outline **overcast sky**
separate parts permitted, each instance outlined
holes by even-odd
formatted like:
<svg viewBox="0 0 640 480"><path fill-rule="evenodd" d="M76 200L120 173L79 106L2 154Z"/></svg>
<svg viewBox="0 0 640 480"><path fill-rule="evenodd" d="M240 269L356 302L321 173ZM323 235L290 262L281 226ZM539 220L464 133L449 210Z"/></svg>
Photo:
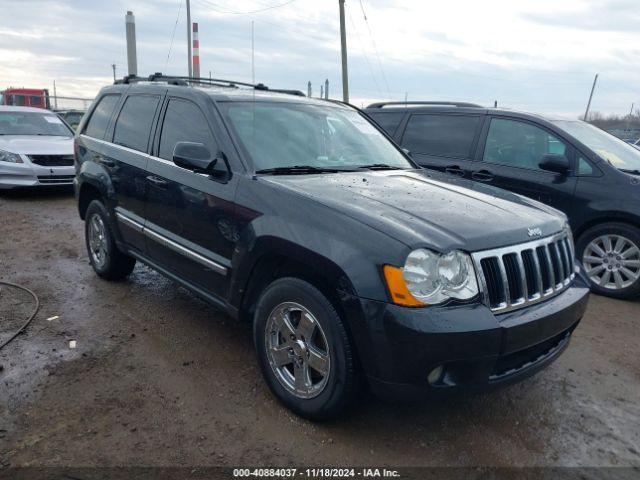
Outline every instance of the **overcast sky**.
<svg viewBox="0 0 640 480"><path fill-rule="evenodd" d="M351 100L359 106L374 100L428 99L470 101L490 105L497 99L499 106L575 116L583 112L595 73L601 73L591 109L605 113L628 113L633 101L640 107L640 2L636 0L361 0L346 0ZM125 12L132 9L136 18L139 75L158 71L187 75L185 0L1 0L0 16L0 89L10 86L51 87L55 78L59 95L93 96L104 85L112 81L111 63L116 63L119 77L126 73ZM191 0L192 20L200 23L201 75L251 81L251 21L255 22L255 80L274 87L305 90L310 79L316 96L325 77L329 79L331 97L341 98L338 0ZM178 19L171 51L171 36Z"/></svg>

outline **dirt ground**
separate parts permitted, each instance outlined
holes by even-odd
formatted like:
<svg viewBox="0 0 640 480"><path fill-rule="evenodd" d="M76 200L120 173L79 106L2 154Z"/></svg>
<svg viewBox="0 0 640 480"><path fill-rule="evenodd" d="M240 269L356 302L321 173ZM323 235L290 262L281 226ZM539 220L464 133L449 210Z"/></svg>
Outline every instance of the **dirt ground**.
<svg viewBox="0 0 640 480"><path fill-rule="evenodd" d="M119 466L264 465L499 466L640 466L640 301L622 302L592 295L588 311L565 354L544 372L519 384L497 392L444 403L389 404L368 397L342 421L316 425L292 415L275 401L262 380L254 355L250 329L230 319L164 277L139 264L127 282L113 284L99 279L90 268L84 246L83 227L70 191L28 192L0 194L0 279L25 285L37 292L42 308L28 330L0 352L0 466ZM28 297L0 285L0 344L33 308ZM71 340L78 342L75 349L68 348Z"/></svg>

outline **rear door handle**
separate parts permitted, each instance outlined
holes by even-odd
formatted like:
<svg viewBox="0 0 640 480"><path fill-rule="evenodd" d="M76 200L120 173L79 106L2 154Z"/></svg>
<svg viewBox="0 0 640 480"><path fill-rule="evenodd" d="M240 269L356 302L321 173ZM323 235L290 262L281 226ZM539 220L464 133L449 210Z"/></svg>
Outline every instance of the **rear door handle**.
<svg viewBox="0 0 640 480"><path fill-rule="evenodd" d="M449 166L445 167L445 172L458 176L462 177L465 175L465 171L457 165L452 165L454 166Z"/></svg>
<svg viewBox="0 0 640 480"><path fill-rule="evenodd" d="M485 182L489 182L493 180L494 179L494 175L490 172L487 170L479 170L481 171L473 172L471 175L472 179L479 181Z"/></svg>
<svg viewBox="0 0 640 480"><path fill-rule="evenodd" d="M155 176L147 176L146 179L155 186L162 189L166 189L168 186L168 182L159 177Z"/></svg>

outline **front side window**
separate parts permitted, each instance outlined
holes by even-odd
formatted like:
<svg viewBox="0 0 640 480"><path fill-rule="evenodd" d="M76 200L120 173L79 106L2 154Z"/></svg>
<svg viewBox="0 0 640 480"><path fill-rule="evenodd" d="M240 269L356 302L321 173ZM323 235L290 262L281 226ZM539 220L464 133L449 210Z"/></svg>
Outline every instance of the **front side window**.
<svg viewBox="0 0 640 480"><path fill-rule="evenodd" d="M484 162L528 169L539 169L539 164L543 157L548 154L566 155L567 149L566 144L561 140L543 129L528 123L506 119L494 118L491 122L486 141L483 158Z"/></svg>
<svg viewBox="0 0 640 480"><path fill-rule="evenodd" d="M126 100L116 122L113 141L115 143L139 151L145 152L147 149L151 128L160 97L153 95L131 95Z"/></svg>
<svg viewBox="0 0 640 480"><path fill-rule="evenodd" d="M212 154L216 153L217 147L209 129L207 121L204 115L196 105L188 101L176 99L171 99L168 104L164 119L160 140L159 151L160 158L172 160L175 146L177 142L194 142L204 144Z"/></svg>
<svg viewBox="0 0 640 480"><path fill-rule="evenodd" d="M28 135L51 136L62 136L69 137L74 134L61 120L57 115L43 110L43 113L37 112L30 112L6 111L0 112L0 135Z"/></svg>
<svg viewBox="0 0 640 480"><path fill-rule="evenodd" d="M342 107L290 102L220 102L223 113L234 134L257 170L303 166L328 169L347 170L377 166L408 169L414 167L379 130L355 110Z"/></svg>
<svg viewBox="0 0 640 480"><path fill-rule="evenodd" d="M401 144L412 152L437 156L461 158L470 158L472 154L472 148L481 119L481 116L422 114L413 114L409 120Z"/></svg>
<svg viewBox="0 0 640 480"><path fill-rule="evenodd" d="M112 95L106 95L99 100L99 102L93 111L83 133L93 138L104 139L104 138L109 121L120 98L120 94Z"/></svg>
<svg viewBox="0 0 640 480"><path fill-rule="evenodd" d="M570 134L593 151L604 160L616 168L622 171L640 171L640 151L627 143L596 127L581 121L559 120L553 122L558 126Z"/></svg>

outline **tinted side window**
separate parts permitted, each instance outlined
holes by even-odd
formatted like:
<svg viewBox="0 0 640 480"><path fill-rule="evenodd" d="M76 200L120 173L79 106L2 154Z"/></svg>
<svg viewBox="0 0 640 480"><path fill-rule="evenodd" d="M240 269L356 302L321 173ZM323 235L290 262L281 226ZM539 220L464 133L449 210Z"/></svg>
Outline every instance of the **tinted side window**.
<svg viewBox="0 0 640 480"><path fill-rule="evenodd" d="M159 102L159 96L143 95L131 95L126 100L117 120L113 139L114 143L144 152L147 150L148 142L155 112Z"/></svg>
<svg viewBox="0 0 640 480"><path fill-rule="evenodd" d="M160 140L159 151L159 157L172 161L175 144L182 141L202 143L208 148L212 155L216 155L217 147L208 126L205 116L197 106L191 102L183 100L171 99L168 104L164 119Z"/></svg>
<svg viewBox="0 0 640 480"><path fill-rule="evenodd" d="M595 173L593 168L587 160L586 160L581 156L579 156L578 161L578 175L581 176L590 176L594 174Z"/></svg>
<svg viewBox="0 0 640 480"><path fill-rule="evenodd" d="M402 112L369 113L368 111L367 113L374 121L377 124L391 136L394 134L403 117L405 114Z"/></svg>
<svg viewBox="0 0 640 480"><path fill-rule="evenodd" d="M88 136L100 139L104 139L105 132L116 105L120 98L120 94L109 94L111 95L106 95L100 99L91 116L85 128L84 133Z"/></svg>
<svg viewBox="0 0 640 480"><path fill-rule="evenodd" d="M523 122L497 118L492 119L487 137L483 159L484 162L531 169L539 169L538 165L544 154L565 154L567 149L566 144L558 138L550 134L545 130L536 126Z"/></svg>
<svg viewBox="0 0 640 480"><path fill-rule="evenodd" d="M470 158L472 154L471 149L481 120L481 116L414 114L409 120L402 141L402 146L413 152L431 155L461 158Z"/></svg>

